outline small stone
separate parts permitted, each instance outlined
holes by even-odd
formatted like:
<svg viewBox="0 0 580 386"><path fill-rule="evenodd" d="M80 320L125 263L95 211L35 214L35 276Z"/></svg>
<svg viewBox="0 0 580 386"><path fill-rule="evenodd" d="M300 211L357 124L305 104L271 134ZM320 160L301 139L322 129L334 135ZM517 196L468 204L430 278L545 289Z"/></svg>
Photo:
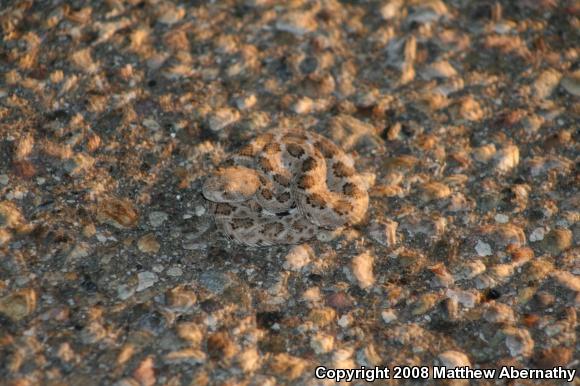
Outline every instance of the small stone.
<svg viewBox="0 0 580 386"><path fill-rule="evenodd" d="M312 322L316 326L320 328L328 325L333 322L336 318L336 312L333 308L327 307L317 309L313 309L308 316L308 320Z"/></svg>
<svg viewBox="0 0 580 386"><path fill-rule="evenodd" d="M144 359L133 373L133 377L138 381L140 386L152 386L155 384L156 380L154 368L155 366L153 359L153 357L149 356Z"/></svg>
<svg viewBox="0 0 580 386"><path fill-rule="evenodd" d="M509 217L507 215L503 214L496 214L494 218L496 222L500 223L501 224L505 224L509 221Z"/></svg>
<svg viewBox="0 0 580 386"><path fill-rule="evenodd" d="M542 241L544 239L546 230L542 227L538 227L533 230L529 237L530 242Z"/></svg>
<svg viewBox="0 0 580 386"><path fill-rule="evenodd" d="M253 348L249 348L238 355L237 361L239 366L244 373L251 373L257 370L260 366L260 355L257 349Z"/></svg>
<svg viewBox="0 0 580 386"><path fill-rule="evenodd" d="M10 180L8 176L9 175L4 174L0 174L0 185L6 185L8 184Z"/></svg>
<svg viewBox="0 0 580 386"><path fill-rule="evenodd" d="M24 218L21 213L17 206L13 203L9 201L0 201L0 228L14 229L18 228L24 224Z"/></svg>
<svg viewBox="0 0 580 386"><path fill-rule="evenodd" d="M36 308L37 302L37 297L36 292L32 289L22 289L6 296L0 299L0 314L3 314L4 316L17 322L33 313Z"/></svg>
<svg viewBox="0 0 580 386"><path fill-rule="evenodd" d="M515 167L519 164L519 147L512 145L506 147L502 149L497 153L495 157L496 165L496 169L501 172L507 172Z"/></svg>
<svg viewBox="0 0 580 386"><path fill-rule="evenodd" d="M434 293L426 293L421 296L415 303L411 312L412 315L422 315L428 312L433 309L439 299L438 295Z"/></svg>
<svg viewBox="0 0 580 386"><path fill-rule="evenodd" d="M215 294L220 294L228 287L232 284L232 280L226 275L222 273L209 271L204 271L201 275L199 279L199 283L206 289L211 292Z"/></svg>
<svg viewBox="0 0 580 386"><path fill-rule="evenodd" d="M151 118L144 118L142 122L143 126L150 130L155 131L157 131L161 129L161 127L160 125L155 119Z"/></svg>
<svg viewBox="0 0 580 386"><path fill-rule="evenodd" d="M512 309L508 305L501 303L487 303L484 310L483 317L486 321L493 323L506 323L510 324L514 323L515 317Z"/></svg>
<svg viewBox="0 0 580 386"><path fill-rule="evenodd" d="M563 271L555 271L551 276L554 281L559 285L571 291L576 292L580 292L580 277L573 274L569 272Z"/></svg>
<svg viewBox="0 0 580 386"><path fill-rule="evenodd" d="M313 31L317 28L317 23L315 18L311 13L299 12L290 12L278 19L276 23L276 28L281 31L288 32L295 35L300 36Z"/></svg>
<svg viewBox="0 0 580 386"><path fill-rule="evenodd" d="M180 21L184 17L186 13L186 9L183 7L179 7L169 2L163 2L158 4L157 13L158 16L157 21L164 24L172 25Z"/></svg>
<svg viewBox="0 0 580 386"><path fill-rule="evenodd" d="M195 292L185 286L181 285L166 292L167 305L173 310L183 312L190 310L196 303L197 299Z"/></svg>
<svg viewBox="0 0 580 386"><path fill-rule="evenodd" d="M488 144L473 149L472 155L475 160L479 162L485 163L492 159L495 154L496 154L496 148L494 144Z"/></svg>
<svg viewBox="0 0 580 386"><path fill-rule="evenodd" d="M234 343L227 332L224 331L215 333L209 336L207 340L207 350L210 358L214 360L219 360L231 358L236 352L236 347Z"/></svg>
<svg viewBox="0 0 580 386"><path fill-rule="evenodd" d="M199 346L202 342L204 338L204 333L203 329L200 325L193 322L180 322L177 326L176 330L179 337L185 340L192 346Z"/></svg>
<svg viewBox="0 0 580 386"><path fill-rule="evenodd" d="M307 97L303 97L296 101L297 102L293 105L292 110L297 114L309 114L313 109L313 102L311 98Z"/></svg>
<svg viewBox="0 0 580 386"><path fill-rule="evenodd" d="M457 71L453 67L448 61L440 61L431 64L422 72L422 76L427 80L438 78L448 78L453 77L457 75Z"/></svg>
<svg viewBox="0 0 580 386"><path fill-rule="evenodd" d="M506 337L505 343L512 357L520 356L527 357L531 356L533 354L534 342L529 331L525 329L512 328L508 328L502 331Z"/></svg>
<svg viewBox="0 0 580 386"><path fill-rule="evenodd" d="M306 369L308 362L305 360L298 357L295 357L285 353L275 354L272 359L270 365L270 370L276 375L285 377L289 380L293 380L297 378L303 374Z"/></svg>
<svg viewBox="0 0 580 386"><path fill-rule="evenodd" d="M478 255L478 256L483 257L492 255L492 250L490 245L480 240L478 240L475 247L475 250Z"/></svg>
<svg viewBox="0 0 580 386"><path fill-rule="evenodd" d="M479 103L472 97L468 96L461 100L459 106L459 116L464 119L470 121L477 121L481 120L484 116L484 112Z"/></svg>
<svg viewBox="0 0 580 386"><path fill-rule="evenodd" d="M206 362L207 358L205 353L199 349L191 348L187 348L185 349L171 352L165 355L163 359L165 363L170 364L182 364L190 366L194 366L202 364Z"/></svg>
<svg viewBox="0 0 580 386"><path fill-rule="evenodd" d="M533 85L533 96L539 99L545 99L549 97L552 93L559 83L562 77L561 73L553 69L549 69L541 73L539 77L536 80Z"/></svg>
<svg viewBox="0 0 580 386"><path fill-rule="evenodd" d="M356 256L352 261L352 272L356 278L360 288L365 289L373 285L375 281L373 271L373 265L374 259L372 255L368 252L364 252Z"/></svg>
<svg viewBox="0 0 580 386"><path fill-rule="evenodd" d="M400 10L403 5L403 1L401 0L391 0L388 2L380 8L380 13L383 19L386 20L390 20L395 18L400 15Z"/></svg>
<svg viewBox="0 0 580 386"><path fill-rule="evenodd" d="M341 328L346 328L352 325L353 319L351 314L343 314L339 319L337 323Z"/></svg>
<svg viewBox="0 0 580 386"><path fill-rule="evenodd" d="M387 220L383 222L373 222L369 228L369 234L371 238L380 244L384 246L390 247L394 246L397 242L397 235L396 235L398 224L397 222L391 220Z"/></svg>
<svg viewBox="0 0 580 386"><path fill-rule="evenodd" d="M71 158L64 162L64 167L65 171L74 176L79 175L88 171L92 168L95 162L94 158L86 154L82 153L77 153Z"/></svg>
<svg viewBox="0 0 580 386"><path fill-rule="evenodd" d="M182 276L183 272L183 271L180 267L174 266L172 267L170 267L166 272L167 275L173 277L177 277Z"/></svg>
<svg viewBox="0 0 580 386"><path fill-rule="evenodd" d="M459 303L466 308L471 308L475 307L475 305L479 303L480 299L478 291L472 290L448 289L445 294L450 299Z"/></svg>
<svg viewBox="0 0 580 386"><path fill-rule="evenodd" d="M139 250L144 253L155 253L159 251L160 247L160 245L155 236L153 233L148 233L150 234L145 235L138 240L137 245Z"/></svg>
<svg viewBox="0 0 580 386"><path fill-rule="evenodd" d="M148 271L144 271L139 273L138 272L137 278L138 276L138 284L136 290L138 292L142 291L154 285L158 280L158 276L156 273Z"/></svg>
<svg viewBox="0 0 580 386"><path fill-rule="evenodd" d="M149 221L152 227L156 228L162 225L168 218L169 217L167 213L160 211L154 211L149 214Z"/></svg>
<svg viewBox="0 0 580 386"><path fill-rule="evenodd" d="M256 95L252 93L252 94L241 96L235 99L236 107L240 110L246 110L250 109L256 105L257 99Z"/></svg>
<svg viewBox="0 0 580 386"><path fill-rule="evenodd" d="M542 241L542 246L545 251L554 255L558 255L566 250L571 247L572 243L572 234L571 230L563 228L557 228L552 230L546 235Z"/></svg>
<svg viewBox="0 0 580 386"><path fill-rule="evenodd" d="M89 255L90 249L89 245L81 242L76 244L71 251L68 256L69 259L73 261L82 258L86 257Z"/></svg>
<svg viewBox="0 0 580 386"><path fill-rule="evenodd" d="M129 298L134 295L135 291L135 287L131 285L123 284L124 285L120 285L117 289L117 296L118 296L120 300L125 300Z"/></svg>
<svg viewBox="0 0 580 386"><path fill-rule="evenodd" d="M468 357L465 353L459 351L449 350L438 355L438 358L442 365L449 369L468 367L471 367L471 363Z"/></svg>
<svg viewBox="0 0 580 386"><path fill-rule="evenodd" d="M302 245L297 245L292 248L285 258L284 268L290 270L294 271L298 271L307 265L311 260L314 255L314 252L311 247L307 244L300 244Z"/></svg>
<svg viewBox="0 0 580 386"><path fill-rule="evenodd" d="M391 309L386 309L381 312L381 316L383 320L386 324L389 324L394 321L398 318L395 310Z"/></svg>
<svg viewBox="0 0 580 386"><path fill-rule="evenodd" d="M428 182L422 186L422 192L420 196L421 200L426 203L431 201L443 199L449 196L451 192L450 188L446 185L442 183L438 182Z"/></svg>
<svg viewBox="0 0 580 386"><path fill-rule="evenodd" d="M97 220L102 223L108 224L120 229L125 229L134 227L137 223L139 216L131 201L124 199L110 197L102 200L99 204L97 212Z"/></svg>
<svg viewBox="0 0 580 386"><path fill-rule="evenodd" d="M521 246L525 244L526 240L524 231L519 227L515 225L511 224L501 224L494 228L493 235L493 239L497 247L517 246Z"/></svg>
<svg viewBox="0 0 580 386"><path fill-rule="evenodd" d="M380 148L383 142L381 138L377 136L375 127L352 116L344 114L341 114L330 119L328 126L328 129L332 140L341 145L345 150L349 151L355 148Z"/></svg>
<svg viewBox="0 0 580 386"><path fill-rule="evenodd" d="M326 298L326 304L336 310L340 312L348 309L353 306L353 301L351 297L344 292L340 291L328 295Z"/></svg>
<svg viewBox="0 0 580 386"><path fill-rule="evenodd" d="M575 96L580 96L580 70L577 71L565 77L561 80L560 84L566 91Z"/></svg>
<svg viewBox="0 0 580 386"><path fill-rule="evenodd" d="M241 114L236 110L229 108L220 108L214 113L210 115L208 123L209 127L212 131L219 131L239 120Z"/></svg>
<svg viewBox="0 0 580 386"><path fill-rule="evenodd" d="M334 347L334 337L322 333L318 333L312 337L310 343L311 348L315 351L317 355L328 353L332 351Z"/></svg>
<svg viewBox="0 0 580 386"><path fill-rule="evenodd" d="M84 237L89 238L95 235L96 233L96 228L94 224L93 223L89 223L84 226L82 230L82 233Z"/></svg>

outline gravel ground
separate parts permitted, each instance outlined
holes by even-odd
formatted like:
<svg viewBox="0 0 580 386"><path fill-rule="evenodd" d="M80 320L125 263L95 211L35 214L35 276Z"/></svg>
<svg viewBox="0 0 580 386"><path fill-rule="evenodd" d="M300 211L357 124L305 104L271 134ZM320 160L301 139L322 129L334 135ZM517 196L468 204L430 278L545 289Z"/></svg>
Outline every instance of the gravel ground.
<svg viewBox="0 0 580 386"><path fill-rule="evenodd" d="M0 1L0 385L219 385L334 384L314 377L315 367L350 368L385 366L469 366L473 368L580 368L577 313L580 306L580 199L579 188L580 4L575 0L449 1L228 0L175 2L152 0L60 1ZM199 190L204 177L232 152L259 134L278 126L305 128L331 138L356 159L356 167L371 182L368 216L361 224L306 244L252 249L230 243L214 226ZM421 384L425 381L389 379L378 384ZM522 379L511 381L521 386L544 382ZM494 379L479 384L505 384L507 380Z"/></svg>

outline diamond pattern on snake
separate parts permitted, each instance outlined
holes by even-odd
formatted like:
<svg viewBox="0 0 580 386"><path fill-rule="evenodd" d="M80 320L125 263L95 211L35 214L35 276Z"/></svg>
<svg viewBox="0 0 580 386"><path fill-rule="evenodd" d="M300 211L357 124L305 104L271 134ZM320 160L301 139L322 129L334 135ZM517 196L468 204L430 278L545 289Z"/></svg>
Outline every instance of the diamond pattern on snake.
<svg viewBox="0 0 580 386"><path fill-rule="evenodd" d="M361 175L357 173L352 158L330 140L316 133L304 131L279 130L262 134L231 156L214 172L205 179L202 189L203 196L208 200L210 211L218 227L230 239L248 246L266 246L282 244L296 244L312 239L320 232L358 223L364 218L369 202L367 187Z"/></svg>

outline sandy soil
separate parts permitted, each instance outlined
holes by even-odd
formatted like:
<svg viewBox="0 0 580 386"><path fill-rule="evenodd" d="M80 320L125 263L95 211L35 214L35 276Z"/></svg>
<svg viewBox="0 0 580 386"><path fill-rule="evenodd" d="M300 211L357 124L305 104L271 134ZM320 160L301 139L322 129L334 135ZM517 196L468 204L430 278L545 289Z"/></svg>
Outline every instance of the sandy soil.
<svg viewBox="0 0 580 386"><path fill-rule="evenodd" d="M315 367L342 368L413 366L546 369L580 367L577 314L580 303L579 117L580 113L580 4L572 0L434 1L159 1L155 0L53 1L0 1L0 383L11 385L216 385L335 384L315 377ZM202 179L230 154L260 133L280 126L308 129L332 139L350 154L371 185L368 217L361 224L301 245L252 249L230 243L214 225L200 191ZM491 379L480 384L505 384L506 379ZM418 385L425 381L406 379L399 382ZM519 378L517 385L540 383ZM399 384L394 378L378 384Z"/></svg>

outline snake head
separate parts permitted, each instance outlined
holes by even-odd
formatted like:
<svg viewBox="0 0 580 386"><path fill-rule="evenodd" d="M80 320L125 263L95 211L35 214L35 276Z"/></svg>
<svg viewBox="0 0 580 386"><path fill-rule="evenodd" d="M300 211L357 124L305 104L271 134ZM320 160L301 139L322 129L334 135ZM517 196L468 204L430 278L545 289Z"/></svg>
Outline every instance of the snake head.
<svg viewBox="0 0 580 386"><path fill-rule="evenodd" d="M246 201L253 197L260 185L260 180L258 172L252 169L240 166L231 166L229 167L221 168L207 178L204 183L202 188L202 192L205 198L214 202L228 202L233 203Z"/></svg>

